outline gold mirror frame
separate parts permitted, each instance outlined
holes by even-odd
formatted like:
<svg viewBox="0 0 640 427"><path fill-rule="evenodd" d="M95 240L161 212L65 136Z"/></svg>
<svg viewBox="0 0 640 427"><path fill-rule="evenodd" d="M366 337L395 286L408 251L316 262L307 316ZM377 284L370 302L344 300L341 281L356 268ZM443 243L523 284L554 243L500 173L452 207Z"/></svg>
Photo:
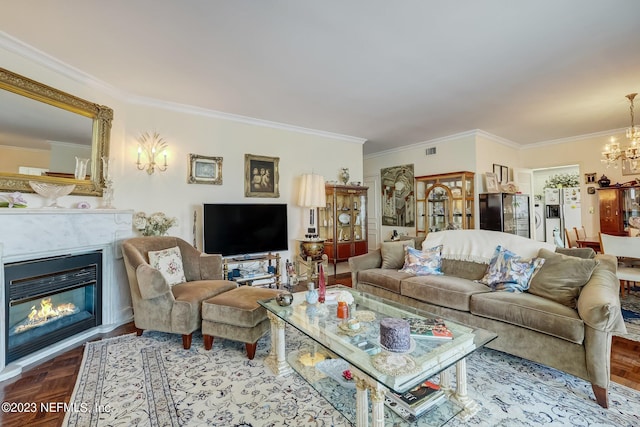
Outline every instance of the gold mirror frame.
<svg viewBox="0 0 640 427"><path fill-rule="evenodd" d="M75 189L71 194L79 195L102 196L104 184L102 157L109 156L109 148L111 125L113 117L113 110L108 107L92 103L64 92L4 69L0 67L0 88L68 111L77 114L93 119L91 170L91 180L79 180L72 178L67 178L6 173L0 173L0 191L10 191L33 192L28 182L35 181L57 184L75 184Z"/></svg>

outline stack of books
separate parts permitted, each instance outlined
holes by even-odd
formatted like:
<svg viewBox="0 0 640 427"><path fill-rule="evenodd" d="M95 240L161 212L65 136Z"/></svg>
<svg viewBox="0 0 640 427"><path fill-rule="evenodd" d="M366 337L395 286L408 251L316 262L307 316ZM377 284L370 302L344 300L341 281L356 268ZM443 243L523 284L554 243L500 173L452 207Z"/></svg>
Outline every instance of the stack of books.
<svg viewBox="0 0 640 427"><path fill-rule="evenodd" d="M385 404L391 409L403 418L410 420L414 419L427 412L445 399L445 395L438 385L428 381L424 382L410 390L402 394L398 394L388 391L386 394Z"/></svg>
<svg viewBox="0 0 640 427"><path fill-rule="evenodd" d="M453 335L446 325L443 319L439 318L406 318L404 319L410 323L410 333L412 337L417 338L443 339L448 340L453 339Z"/></svg>

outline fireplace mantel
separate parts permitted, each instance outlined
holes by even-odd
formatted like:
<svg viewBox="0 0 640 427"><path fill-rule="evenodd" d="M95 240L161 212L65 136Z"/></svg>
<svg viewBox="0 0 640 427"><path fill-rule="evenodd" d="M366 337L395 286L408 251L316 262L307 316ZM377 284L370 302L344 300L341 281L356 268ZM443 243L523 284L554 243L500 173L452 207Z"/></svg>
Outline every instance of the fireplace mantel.
<svg viewBox="0 0 640 427"><path fill-rule="evenodd" d="M102 325L57 343L5 366L4 330L0 332L0 380L7 379L20 373L24 367L61 352L70 347L86 341L97 334L107 332L122 324L129 322L133 319L129 288L120 247L121 242L133 236L132 224L133 210L99 209L14 209L0 209L0 281L2 288L0 295L0 319L6 319L4 281L4 265L8 263L68 254L74 254L97 250L103 250L103 292Z"/></svg>

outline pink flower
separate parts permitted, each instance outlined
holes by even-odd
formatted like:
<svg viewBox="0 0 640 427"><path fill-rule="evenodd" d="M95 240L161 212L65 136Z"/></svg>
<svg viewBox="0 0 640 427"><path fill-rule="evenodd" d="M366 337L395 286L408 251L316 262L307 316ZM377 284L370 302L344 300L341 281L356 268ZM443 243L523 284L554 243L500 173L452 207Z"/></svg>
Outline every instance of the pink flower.
<svg viewBox="0 0 640 427"><path fill-rule="evenodd" d="M351 372L349 371L351 370L346 370L342 372L342 377L348 381L354 380Z"/></svg>

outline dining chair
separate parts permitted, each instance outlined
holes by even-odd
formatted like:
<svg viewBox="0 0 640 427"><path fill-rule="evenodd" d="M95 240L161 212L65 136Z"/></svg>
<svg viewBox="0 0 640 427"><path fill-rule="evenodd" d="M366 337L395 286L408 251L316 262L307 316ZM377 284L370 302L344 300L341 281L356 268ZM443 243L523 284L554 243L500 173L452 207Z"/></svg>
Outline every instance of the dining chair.
<svg viewBox="0 0 640 427"><path fill-rule="evenodd" d="M581 228L573 227L577 240L584 240L586 237L586 232L584 226L579 227Z"/></svg>
<svg viewBox="0 0 640 427"><path fill-rule="evenodd" d="M568 248L574 248L578 247L577 241L577 234L575 233L570 232L569 228L565 228L566 244Z"/></svg>
<svg viewBox="0 0 640 427"><path fill-rule="evenodd" d="M602 253L616 256L620 261L620 259L636 261L640 259L640 238L636 237L620 236L616 236L599 233ZM623 298L625 295L625 288L629 292L632 283L640 282L640 268L632 266L634 264L619 263L617 270L617 276L620 281L621 287L621 291Z"/></svg>

